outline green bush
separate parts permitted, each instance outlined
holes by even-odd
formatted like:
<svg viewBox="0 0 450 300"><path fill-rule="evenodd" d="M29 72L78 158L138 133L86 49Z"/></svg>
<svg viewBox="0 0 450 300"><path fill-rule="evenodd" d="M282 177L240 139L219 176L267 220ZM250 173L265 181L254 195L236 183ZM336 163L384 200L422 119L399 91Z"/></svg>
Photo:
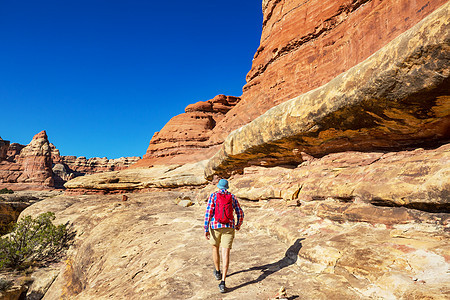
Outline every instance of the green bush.
<svg viewBox="0 0 450 300"><path fill-rule="evenodd" d="M13 285L13 282L9 280L3 279L5 278L0 278L0 292L5 291Z"/></svg>
<svg viewBox="0 0 450 300"><path fill-rule="evenodd" d="M0 194L13 194L14 192L14 191L7 188L2 188L4 189L0 189Z"/></svg>
<svg viewBox="0 0 450 300"><path fill-rule="evenodd" d="M57 259L62 251L69 246L70 241L74 238L75 233L70 230L68 223L56 226L52 222L55 218L54 213L48 212L42 214L35 218L28 216L20 220L14 227L11 233L5 236L0 238L0 269L7 268L19 269L28 266L51 261Z"/></svg>

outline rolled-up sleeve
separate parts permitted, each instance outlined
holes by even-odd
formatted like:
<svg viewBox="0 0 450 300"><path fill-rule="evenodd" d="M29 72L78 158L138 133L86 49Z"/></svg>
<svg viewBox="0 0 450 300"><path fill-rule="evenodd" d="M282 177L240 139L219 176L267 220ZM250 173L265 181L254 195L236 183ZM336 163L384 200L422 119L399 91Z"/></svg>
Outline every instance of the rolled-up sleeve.
<svg viewBox="0 0 450 300"><path fill-rule="evenodd" d="M209 232L209 224L211 220L214 209L214 194L211 194L208 200L208 202L205 214L204 223L204 228L205 232Z"/></svg>

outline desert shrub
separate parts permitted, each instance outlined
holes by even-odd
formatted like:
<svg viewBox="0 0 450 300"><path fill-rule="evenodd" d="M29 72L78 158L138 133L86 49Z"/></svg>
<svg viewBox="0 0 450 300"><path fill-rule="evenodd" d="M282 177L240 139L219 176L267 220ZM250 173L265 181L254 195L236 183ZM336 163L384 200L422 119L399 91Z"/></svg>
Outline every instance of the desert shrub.
<svg viewBox="0 0 450 300"><path fill-rule="evenodd" d="M14 192L14 191L7 188L2 188L4 189L0 189L0 194L13 194Z"/></svg>
<svg viewBox="0 0 450 300"><path fill-rule="evenodd" d="M13 282L9 280L3 279L5 278L0 278L0 292L5 291L13 285Z"/></svg>
<svg viewBox="0 0 450 300"><path fill-rule="evenodd" d="M74 233L69 227L68 223L55 226L52 222L55 218L54 213L48 212L42 214L35 218L28 216L20 220L9 234L0 238L0 269L7 268L19 269L26 266L47 262L56 259L63 250L68 247L70 242L74 238Z"/></svg>

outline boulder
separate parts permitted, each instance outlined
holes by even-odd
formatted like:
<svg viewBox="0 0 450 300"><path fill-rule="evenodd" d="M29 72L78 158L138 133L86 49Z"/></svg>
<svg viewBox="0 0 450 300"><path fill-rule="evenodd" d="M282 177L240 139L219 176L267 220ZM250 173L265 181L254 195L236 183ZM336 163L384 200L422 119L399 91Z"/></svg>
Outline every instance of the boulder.
<svg viewBox="0 0 450 300"><path fill-rule="evenodd" d="M210 160L206 169L206 174L209 179L215 174L225 176L248 165L264 165L297 164L303 161L301 151L319 157L329 153L352 150L363 151L397 149L411 145L438 145L446 141L450 136L450 118L449 111L450 97L448 88L450 69L448 18L450 4L447 3L409 30L398 37L364 61L348 70L321 87L294 98L271 109L250 123L231 133L226 139L218 153Z"/></svg>

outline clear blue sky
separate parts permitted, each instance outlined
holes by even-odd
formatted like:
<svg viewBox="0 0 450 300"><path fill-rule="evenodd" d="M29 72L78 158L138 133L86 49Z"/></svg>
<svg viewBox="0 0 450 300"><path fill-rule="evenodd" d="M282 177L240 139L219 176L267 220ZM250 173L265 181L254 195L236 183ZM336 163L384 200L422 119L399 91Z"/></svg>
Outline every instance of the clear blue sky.
<svg viewBox="0 0 450 300"><path fill-rule="evenodd" d="M245 79L260 40L262 21L261 0L202 1L98 0L60 0L24 1L2 0L0 6L0 134L3 139L27 145L36 133L46 129L50 141L65 155L117 158L123 156L143 156L154 132L159 131L170 118L183 112L188 104L213 98L217 94L241 96Z"/></svg>

